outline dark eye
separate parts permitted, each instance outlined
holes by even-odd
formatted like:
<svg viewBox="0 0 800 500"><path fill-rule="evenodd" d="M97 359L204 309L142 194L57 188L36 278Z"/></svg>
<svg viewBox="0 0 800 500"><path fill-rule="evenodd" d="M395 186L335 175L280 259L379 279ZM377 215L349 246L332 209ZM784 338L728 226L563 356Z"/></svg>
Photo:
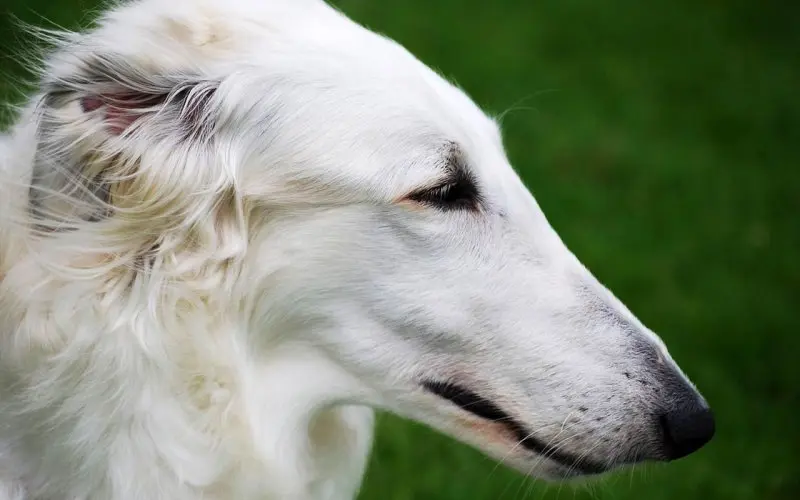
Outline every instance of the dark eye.
<svg viewBox="0 0 800 500"><path fill-rule="evenodd" d="M474 182L468 176L460 176L438 186L421 190L409 196L409 199L417 202L431 205L441 209L449 210L466 209L475 210L478 206L479 195Z"/></svg>

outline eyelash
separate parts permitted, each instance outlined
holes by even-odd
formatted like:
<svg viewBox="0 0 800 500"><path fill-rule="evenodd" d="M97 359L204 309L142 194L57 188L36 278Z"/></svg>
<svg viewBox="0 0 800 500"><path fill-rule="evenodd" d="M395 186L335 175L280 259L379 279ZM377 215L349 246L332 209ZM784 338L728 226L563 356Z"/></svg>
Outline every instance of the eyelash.
<svg viewBox="0 0 800 500"><path fill-rule="evenodd" d="M479 197L477 189L473 181L469 178L463 177L440 185L432 188L425 189L411 195L409 198L414 201L435 206L441 209L450 210L473 210L477 208Z"/></svg>

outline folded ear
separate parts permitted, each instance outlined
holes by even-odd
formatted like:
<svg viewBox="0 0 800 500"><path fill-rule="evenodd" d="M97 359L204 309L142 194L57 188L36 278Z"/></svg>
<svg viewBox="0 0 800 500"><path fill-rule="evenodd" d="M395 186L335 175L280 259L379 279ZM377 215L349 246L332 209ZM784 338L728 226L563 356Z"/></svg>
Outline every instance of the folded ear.
<svg viewBox="0 0 800 500"><path fill-rule="evenodd" d="M132 203L146 203L144 199L122 201L121 195L133 196L131 189L138 179L154 175L161 177L150 182L174 182L179 175L176 170L192 156L197 156L196 148L208 147L213 138L215 99L218 83L183 72L148 71L114 55L81 56L72 64L61 64L62 71L52 71L44 81L38 128L39 140L30 193L30 211L41 227L47 229L64 229L77 222L96 220L123 206L131 208Z"/></svg>
<svg viewBox="0 0 800 500"><path fill-rule="evenodd" d="M64 55L78 61L73 64L53 64L45 80L37 118L37 144L29 195L29 213L34 237L56 239L40 247L58 252L51 259L105 262L103 270L109 266L134 272L148 262L151 270L157 265L162 275L183 279L242 255L247 245L247 226L241 196L235 185L236 167L217 133L220 104L220 83L185 72L165 72L137 66L113 55L97 56L72 49Z"/></svg>

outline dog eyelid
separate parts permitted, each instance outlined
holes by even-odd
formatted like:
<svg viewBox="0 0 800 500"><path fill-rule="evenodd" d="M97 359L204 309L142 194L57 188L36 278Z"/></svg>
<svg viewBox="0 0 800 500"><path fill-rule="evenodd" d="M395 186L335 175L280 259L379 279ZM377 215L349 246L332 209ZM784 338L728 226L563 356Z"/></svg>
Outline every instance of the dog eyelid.
<svg viewBox="0 0 800 500"><path fill-rule="evenodd" d="M474 179L464 169L456 168L448 178L432 187L426 187L411 193L405 199L443 210L477 210L480 205L480 195Z"/></svg>

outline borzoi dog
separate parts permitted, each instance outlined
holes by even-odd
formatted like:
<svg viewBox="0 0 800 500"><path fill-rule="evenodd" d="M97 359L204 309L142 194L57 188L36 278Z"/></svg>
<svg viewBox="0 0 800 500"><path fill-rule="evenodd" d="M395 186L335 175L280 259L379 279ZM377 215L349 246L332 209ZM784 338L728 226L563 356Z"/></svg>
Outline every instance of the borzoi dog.
<svg viewBox="0 0 800 500"><path fill-rule="evenodd" d="M54 47L41 66L39 86L0 145L0 500L145 500L352 499L357 493L370 449L376 407L427 424L536 477L554 479L600 473L626 463L680 458L703 446L713 435L714 421L707 404L677 366L658 337L639 322L565 247L507 160L497 126L469 98L392 41L364 29L320 0L135 0L114 6L86 34L40 32Z"/></svg>

